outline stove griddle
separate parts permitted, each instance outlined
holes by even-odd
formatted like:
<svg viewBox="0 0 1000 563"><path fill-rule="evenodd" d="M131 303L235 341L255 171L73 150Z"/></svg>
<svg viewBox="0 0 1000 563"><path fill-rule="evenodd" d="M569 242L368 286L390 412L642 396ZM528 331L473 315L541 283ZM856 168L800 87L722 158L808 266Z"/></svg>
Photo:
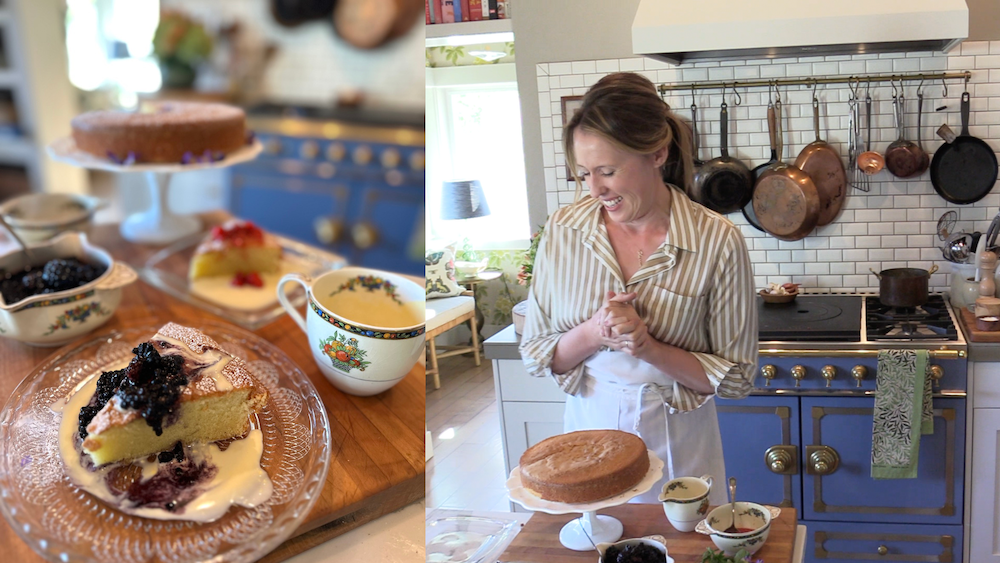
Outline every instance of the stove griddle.
<svg viewBox="0 0 1000 563"><path fill-rule="evenodd" d="M861 323L862 297L854 295L800 295L794 301L784 304L766 304L761 297L757 296L759 328L759 339L763 341L827 341L844 342L861 341Z"/></svg>

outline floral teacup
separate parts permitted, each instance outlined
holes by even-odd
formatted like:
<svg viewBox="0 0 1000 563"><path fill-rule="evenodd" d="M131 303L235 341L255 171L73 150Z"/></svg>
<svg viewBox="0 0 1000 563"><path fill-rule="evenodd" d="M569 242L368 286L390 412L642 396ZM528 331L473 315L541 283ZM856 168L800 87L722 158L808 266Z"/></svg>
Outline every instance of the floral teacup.
<svg viewBox="0 0 1000 563"><path fill-rule="evenodd" d="M708 475L700 477L682 477L671 480L664 484L659 497L668 520L675 529L682 532L689 532L694 530L698 522L703 519L708 512L709 504L708 498L712 485L712 477Z"/></svg>
<svg viewBox="0 0 1000 563"><path fill-rule="evenodd" d="M387 390L404 378L414 366L423 350L425 341L424 310L425 288L401 275L366 268L347 267L323 274L315 279L295 273L285 275L278 283L277 293L280 303L306 334L314 359L326 378L340 390L353 395L368 396ZM298 283L306 289L307 298L306 318L290 303L283 287L290 282Z"/></svg>

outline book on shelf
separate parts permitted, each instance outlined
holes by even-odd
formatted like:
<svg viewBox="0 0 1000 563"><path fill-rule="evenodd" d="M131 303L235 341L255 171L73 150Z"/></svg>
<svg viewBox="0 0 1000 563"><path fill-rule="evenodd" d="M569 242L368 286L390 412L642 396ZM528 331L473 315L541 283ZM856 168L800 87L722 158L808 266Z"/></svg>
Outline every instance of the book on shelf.
<svg viewBox="0 0 1000 563"><path fill-rule="evenodd" d="M455 23L454 12L454 0L442 0L442 23Z"/></svg>
<svg viewBox="0 0 1000 563"><path fill-rule="evenodd" d="M461 21L471 21L470 6L470 0L460 0L461 10L462 16ZM457 16L456 19L457 22Z"/></svg>
<svg viewBox="0 0 1000 563"><path fill-rule="evenodd" d="M484 19L499 19L498 17L497 0L483 0L484 5L488 6L488 18L484 13Z"/></svg>
<svg viewBox="0 0 1000 563"><path fill-rule="evenodd" d="M463 21L462 6L460 0L452 0L453 4L454 18L454 22L459 22Z"/></svg>
<svg viewBox="0 0 1000 563"><path fill-rule="evenodd" d="M484 19L483 15L483 11L482 0L469 0L470 14L470 21L480 21Z"/></svg>
<svg viewBox="0 0 1000 563"><path fill-rule="evenodd" d="M436 23L433 16L432 4L431 0L425 0L425 24L429 24Z"/></svg>
<svg viewBox="0 0 1000 563"><path fill-rule="evenodd" d="M509 10L510 8L510 4L509 0L497 0L497 19L508 19L510 16Z"/></svg>

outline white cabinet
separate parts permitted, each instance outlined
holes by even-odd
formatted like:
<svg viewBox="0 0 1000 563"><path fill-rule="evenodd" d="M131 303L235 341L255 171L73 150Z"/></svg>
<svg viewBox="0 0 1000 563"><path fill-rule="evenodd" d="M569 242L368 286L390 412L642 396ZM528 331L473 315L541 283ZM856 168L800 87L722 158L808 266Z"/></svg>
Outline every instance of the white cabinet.
<svg viewBox="0 0 1000 563"><path fill-rule="evenodd" d="M973 563L1000 562L1000 447L1000 363L990 362L969 363L972 377L970 384L972 409L971 481L967 489L967 497L970 501L969 517L966 524L969 538L969 546L966 561Z"/></svg>
<svg viewBox="0 0 1000 563"><path fill-rule="evenodd" d="M527 448L549 437L563 433L563 420L566 395L556 384L553 378L541 378L529 376L521 359L493 359L492 361L499 411L506 474L518 465L520 457ZM520 506L512 503L514 511L524 511Z"/></svg>

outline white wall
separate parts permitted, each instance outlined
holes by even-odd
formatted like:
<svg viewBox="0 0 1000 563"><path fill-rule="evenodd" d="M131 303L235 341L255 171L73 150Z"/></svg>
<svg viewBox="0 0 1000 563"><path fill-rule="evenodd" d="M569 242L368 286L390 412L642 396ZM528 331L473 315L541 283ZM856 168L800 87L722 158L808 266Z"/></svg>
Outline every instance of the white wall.
<svg viewBox="0 0 1000 563"><path fill-rule="evenodd" d="M933 290L947 290L950 263L944 262L935 230L939 215L952 208L959 213L958 229L985 232L1000 205L1000 193L995 190L974 205L958 205L947 202L934 191L928 172L909 180L896 179L885 170L874 177L869 193L850 188L842 211L836 220L796 242L780 241L750 226L739 211L728 216L745 233L759 288L770 282L794 281L810 288L856 291L877 291L878 282L868 269L942 266L942 271L930 278ZM969 89L972 96L971 134L984 139L996 150L1000 148L1000 41L967 42L950 55L919 53L700 63L675 66L640 57L536 63L533 94L539 109L538 127L546 214L572 201L576 185L566 180L559 98L583 93L602 76L613 71L637 71L658 83L863 74L880 74L971 70ZM729 151L752 167L769 159L766 119L767 89L741 90L743 103L736 107L730 92L727 96L730 118ZM813 139L810 90L804 86L782 90L785 139L784 161L789 162ZM925 84L923 144L932 154L943 142L933 134L941 123L947 123L958 132L961 80L948 83L948 97L943 100L941 83ZM822 137L834 145L846 161L849 91L845 85L820 86ZM698 93L702 159L718 156L720 89ZM873 145L882 152L897 137L891 114L891 88L884 84L873 89ZM916 138L916 83L906 83L907 138ZM685 117L690 116L691 93L684 89L665 99Z"/></svg>

